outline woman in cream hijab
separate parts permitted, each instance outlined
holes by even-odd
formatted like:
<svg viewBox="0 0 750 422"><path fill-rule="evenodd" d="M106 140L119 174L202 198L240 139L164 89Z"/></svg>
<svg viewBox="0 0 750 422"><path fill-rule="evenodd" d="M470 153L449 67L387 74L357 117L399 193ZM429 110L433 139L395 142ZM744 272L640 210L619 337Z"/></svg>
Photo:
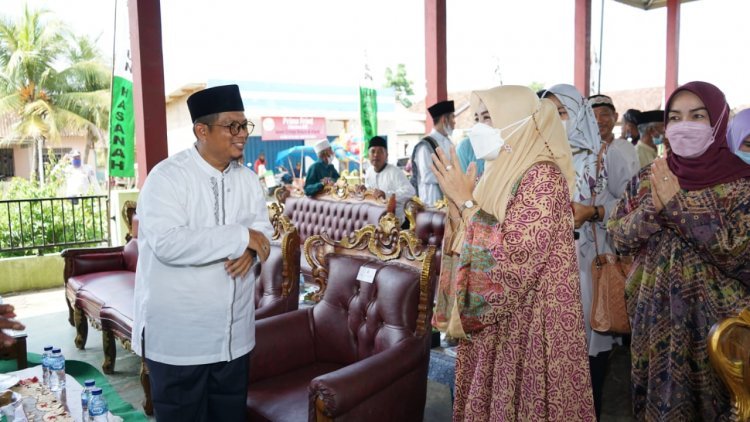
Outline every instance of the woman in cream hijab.
<svg viewBox="0 0 750 422"><path fill-rule="evenodd" d="M539 100L529 88L518 86L504 86L472 93L472 104L478 124L472 130L470 137L478 158L486 158L485 174L474 188L474 167L462 174L455 153L450 163L441 149L433 158L435 174L450 204L450 236L446 242L437 305L433 321L435 326L460 339L456 367L456 399L454 405L454 421L479 420L591 421L595 419L588 366L573 229L571 198L575 177L569 145L555 106L548 100Z"/></svg>

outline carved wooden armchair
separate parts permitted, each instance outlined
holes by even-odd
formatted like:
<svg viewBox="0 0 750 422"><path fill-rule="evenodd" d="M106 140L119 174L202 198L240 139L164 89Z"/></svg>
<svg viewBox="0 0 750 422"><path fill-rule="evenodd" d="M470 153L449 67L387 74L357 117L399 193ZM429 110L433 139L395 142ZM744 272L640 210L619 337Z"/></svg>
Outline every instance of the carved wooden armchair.
<svg viewBox="0 0 750 422"><path fill-rule="evenodd" d="M737 317L728 318L715 324L710 331L708 343L709 357L713 367L727 386L730 391L732 399L734 421L750 421L750 309L745 308L741 311Z"/></svg>
<svg viewBox="0 0 750 422"><path fill-rule="evenodd" d="M336 420L369 421L414 421L423 419L429 358L430 324L432 308L434 246L424 246L411 231L399 231L395 216L389 213L381 219L378 226L368 225L338 242L324 234L312 236L305 242L304 253L312 268L314 280L322 286L316 296L318 303L312 307L283 314L256 322L256 346L252 356L247 401L248 420L261 421L295 420L328 421Z"/></svg>

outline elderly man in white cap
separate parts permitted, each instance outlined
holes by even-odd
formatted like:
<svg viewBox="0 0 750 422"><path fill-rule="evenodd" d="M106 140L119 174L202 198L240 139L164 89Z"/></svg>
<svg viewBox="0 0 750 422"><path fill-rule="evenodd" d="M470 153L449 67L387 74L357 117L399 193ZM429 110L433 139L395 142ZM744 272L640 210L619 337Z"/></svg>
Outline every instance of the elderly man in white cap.
<svg viewBox="0 0 750 422"><path fill-rule="evenodd" d="M337 181L340 176L338 172L332 164L330 164L333 158L333 152L330 144L326 138L315 144L314 148L318 156L319 160L309 168L304 187L305 194L309 196L313 196L317 193L322 190L325 185L330 185Z"/></svg>
<svg viewBox="0 0 750 422"><path fill-rule="evenodd" d="M138 259L135 280L133 350L145 359L149 372L156 419L160 421L245 421L249 355L255 344L255 274L252 268L258 261L265 261L269 253L269 239L273 230L268 218L264 193L257 175L238 161L254 125L246 117L238 85L223 85L201 90L188 97L187 102L196 141L193 146L162 161L151 170L140 193L137 209L139 218Z"/></svg>

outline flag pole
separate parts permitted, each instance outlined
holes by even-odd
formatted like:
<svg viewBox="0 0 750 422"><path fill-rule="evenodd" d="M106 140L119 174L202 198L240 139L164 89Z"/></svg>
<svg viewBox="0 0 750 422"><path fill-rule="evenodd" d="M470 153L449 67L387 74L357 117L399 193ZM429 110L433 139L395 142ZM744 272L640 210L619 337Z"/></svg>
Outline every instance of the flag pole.
<svg viewBox="0 0 750 422"><path fill-rule="evenodd" d="M115 0L114 5L114 15L112 49L112 64L111 69L109 94L110 104L110 113L111 111L112 99L114 80L114 74L116 50L117 28L117 2L120 0ZM109 127L107 133L106 151L107 151L105 163L107 190L107 206L109 217L116 217L116 214L111 216L112 212L110 208L112 192L113 179L110 174L109 163ZM111 222L108 226L109 237L108 235L108 246L112 246L112 225ZM96 156L96 151L93 152Z"/></svg>

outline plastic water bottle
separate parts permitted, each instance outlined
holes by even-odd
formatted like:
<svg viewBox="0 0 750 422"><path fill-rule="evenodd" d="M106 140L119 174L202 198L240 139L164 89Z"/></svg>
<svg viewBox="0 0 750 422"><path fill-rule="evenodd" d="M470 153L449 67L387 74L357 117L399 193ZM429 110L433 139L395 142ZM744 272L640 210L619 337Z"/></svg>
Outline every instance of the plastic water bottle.
<svg viewBox="0 0 750 422"><path fill-rule="evenodd" d="M50 364L49 389L54 392L64 390L66 382L65 373L65 359L60 348L53 348L52 355L49 359Z"/></svg>
<svg viewBox="0 0 750 422"><path fill-rule="evenodd" d="M89 379L84 381L84 387L81 393L81 403L83 420L84 422L89 421L88 408L89 403L92 396L91 392L95 385L95 380Z"/></svg>
<svg viewBox="0 0 750 422"><path fill-rule="evenodd" d="M88 404L88 413L90 422L108 422L108 407L106 401L102 395L102 389L97 387L96 387L91 390L91 398Z"/></svg>
<svg viewBox="0 0 750 422"><path fill-rule="evenodd" d="M52 355L53 345L46 345L44 349L42 356L43 381L43 386L49 387L50 369L50 364L49 359Z"/></svg>

